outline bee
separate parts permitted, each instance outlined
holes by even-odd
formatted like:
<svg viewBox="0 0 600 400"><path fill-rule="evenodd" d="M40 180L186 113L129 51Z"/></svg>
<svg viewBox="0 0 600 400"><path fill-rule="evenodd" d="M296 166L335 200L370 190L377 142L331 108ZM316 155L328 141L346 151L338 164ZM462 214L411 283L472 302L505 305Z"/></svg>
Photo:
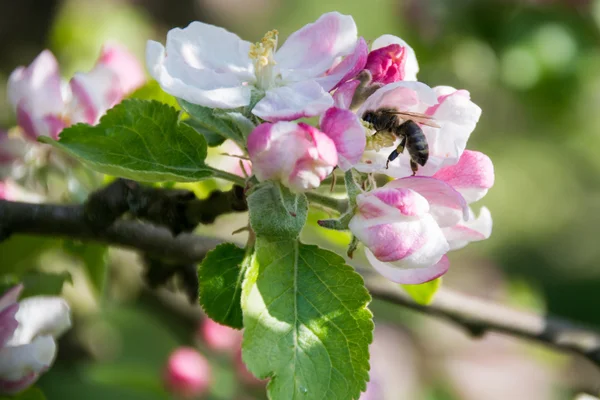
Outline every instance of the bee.
<svg viewBox="0 0 600 400"><path fill-rule="evenodd" d="M401 112L391 108L383 108L376 110L368 110L363 114L362 118L365 122L369 123L376 132L369 138L369 143L371 147L378 151L380 148L392 146L397 137L402 141L388 157L386 164L386 170L390 162L395 160L406 148L410 156L410 165L414 176L418 170L418 166L424 166L428 160L429 152L428 144L425 136L419 124L439 128L439 125L435 123L432 117L424 114L409 112Z"/></svg>

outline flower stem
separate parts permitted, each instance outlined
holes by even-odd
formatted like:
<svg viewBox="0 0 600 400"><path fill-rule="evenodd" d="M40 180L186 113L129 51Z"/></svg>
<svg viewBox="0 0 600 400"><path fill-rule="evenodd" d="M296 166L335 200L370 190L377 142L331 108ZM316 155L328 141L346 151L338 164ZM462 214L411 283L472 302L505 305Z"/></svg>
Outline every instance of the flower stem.
<svg viewBox="0 0 600 400"><path fill-rule="evenodd" d="M316 203L331 209L337 211L341 214L347 211L348 207L348 201L344 199L339 199L323 195L318 193L312 192L307 192L306 195L310 202Z"/></svg>
<svg viewBox="0 0 600 400"><path fill-rule="evenodd" d="M243 187L244 187L246 183L244 178L234 174L221 170L215 168L211 168L214 177L226 180L234 183Z"/></svg>

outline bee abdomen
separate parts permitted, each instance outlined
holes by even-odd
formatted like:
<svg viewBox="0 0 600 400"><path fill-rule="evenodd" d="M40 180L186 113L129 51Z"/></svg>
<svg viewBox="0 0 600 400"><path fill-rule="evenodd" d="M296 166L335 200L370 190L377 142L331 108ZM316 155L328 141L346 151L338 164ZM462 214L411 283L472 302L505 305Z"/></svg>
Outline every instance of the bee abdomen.
<svg viewBox="0 0 600 400"><path fill-rule="evenodd" d="M420 126L414 122L409 120L402 124L398 129L398 133L403 134L407 140L406 147L412 159L420 165L424 166L428 160L429 150L426 138Z"/></svg>

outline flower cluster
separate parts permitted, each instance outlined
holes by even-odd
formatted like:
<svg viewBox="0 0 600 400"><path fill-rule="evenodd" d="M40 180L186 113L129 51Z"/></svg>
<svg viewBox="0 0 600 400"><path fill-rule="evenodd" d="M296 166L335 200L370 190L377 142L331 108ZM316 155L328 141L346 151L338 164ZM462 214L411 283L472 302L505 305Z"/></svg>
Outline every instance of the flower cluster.
<svg viewBox="0 0 600 400"><path fill-rule="evenodd" d="M103 46L100 57L92 70L86 73L76 73L69 82L63 81L56 58L49 50L45 50L27 67L20 67L13 71L8 80L8 97L15 110L18 123L26 137L34 141L39 136L49 136L55 138L67 126L81 122L96 124L105 112L120 101L126 95L142 85L145 81L144 72L135 58L124 48L115 44Z"/></svg>
<svg viewBox="0 0 600 400"><path fill-rule="evenodd" d="M34 383L43 372L47 370L54 360L56 353L56 338L71 326L69 305L62 299L57 297L32 297L16 302L23 289L23 285L18 285L6 292L0 299L0 394L10 394L22 391Z"/></svg>
<svg viewBox="0 0 600 400"><path fill-rule="evenodd" d="M230 110L248 110L260 124L248 135L246 149L252 163L252 170L258 180L277 180L297 193L317 188L337 167L344 171L354 169L364 176L377 173L396 179L381 187L358 194L348 227L356 238L365 245L367 258L379 272L395 282L415 284L431 280L445 273L449 266L446 252L489 237L492 223L489 211L484 206L477 217L469 205L482 198L493 184L494 174L491 160L482 153L465 150L467 142L480 117L481 109L471 101L469 92L446 86L432 87L417 81L418 63L413 49L399 37L385 35L374 40L370 49L363 38L359 37L352 17L332 12L294 32L279 49L277 31L269 31L260 42L252 44L221 28L198 22L169 32L165 46L151 40L147 47L147 63L150 72L166 92L189 102L207 107ZM380 126L365 118L366 113L385 110ZM318 127L296 120L307 117L319 117ZM412 120L411 134L399 129L400 125Z"/></svg>

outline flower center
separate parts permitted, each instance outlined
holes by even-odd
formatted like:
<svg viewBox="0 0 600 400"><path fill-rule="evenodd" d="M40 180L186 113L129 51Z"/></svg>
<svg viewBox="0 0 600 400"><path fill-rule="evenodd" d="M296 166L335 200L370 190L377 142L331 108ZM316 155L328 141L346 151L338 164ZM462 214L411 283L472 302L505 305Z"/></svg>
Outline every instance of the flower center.
<svg viewBox="0 0 600 400"><path fill-rule="evenodd" d="M277 47L278 37L278 30L271 30L265 34L261 41L251 45L249 52L249 56L253 61L255 68L255 72L257 79L257 87L263 90L266 90L274 86L276 76L274 68L276 64L274 56Z"/></svg>

